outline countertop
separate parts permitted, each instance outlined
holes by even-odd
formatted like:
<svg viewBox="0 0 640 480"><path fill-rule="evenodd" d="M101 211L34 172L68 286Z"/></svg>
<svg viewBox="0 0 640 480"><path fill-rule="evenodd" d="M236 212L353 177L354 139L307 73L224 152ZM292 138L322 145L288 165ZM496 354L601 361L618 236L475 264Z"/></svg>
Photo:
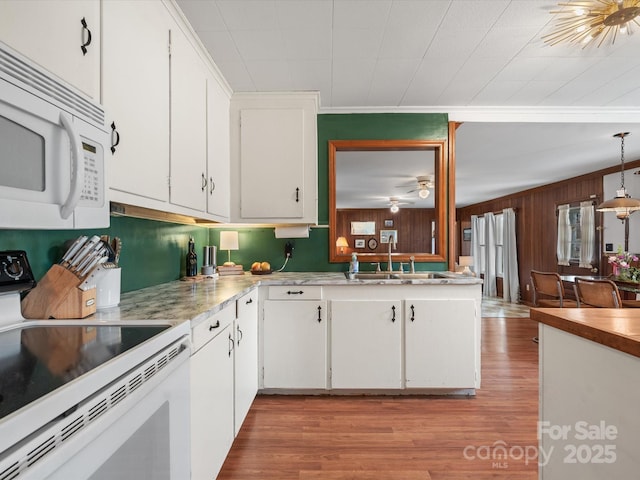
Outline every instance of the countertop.
<svg viewBox="0 0 640 480"><path fill-rule="evenodd" d="M193 327L222 309L258 285L375 285L380 284L391 285L414 284L424 285L435 284L465 285L482 283L481 279L443 271L447 278L416 279L362 280L348 280L343 272L277 272L267 275L253 275L247 271L243 275L230 275L203 279L199 281L187 280L179 280L122 294L119 306L99 311L91 318L97 320L127 320L152 319L191 320Z"/></svg>
<svg viewBox="0 0 640 480"><path fill-rule="evenodd" d="M583 308L533 308L529 311L531 319L586 339L635 356L640 358L640 309L625 308L617 309Z"/></svg>

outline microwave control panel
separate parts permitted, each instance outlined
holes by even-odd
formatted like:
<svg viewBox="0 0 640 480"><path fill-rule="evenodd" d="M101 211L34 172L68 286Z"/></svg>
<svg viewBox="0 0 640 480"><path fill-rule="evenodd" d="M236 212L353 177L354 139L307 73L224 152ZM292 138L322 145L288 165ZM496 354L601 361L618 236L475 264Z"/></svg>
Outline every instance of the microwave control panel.
<svg viewBox="0 0 640 480"><path fill-rule="evenodd" d="M102 180L104 177L103 153L100 147L83 140L82 144L84 156L84 185L79 204L83 206L102 206L104 201L104 183Z"/></svg>

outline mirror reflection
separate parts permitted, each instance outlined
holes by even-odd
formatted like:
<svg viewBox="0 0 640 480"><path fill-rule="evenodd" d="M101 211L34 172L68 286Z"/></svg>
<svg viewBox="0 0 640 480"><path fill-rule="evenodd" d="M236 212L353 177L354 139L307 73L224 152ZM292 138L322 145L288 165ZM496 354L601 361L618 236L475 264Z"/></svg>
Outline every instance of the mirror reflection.
<svg viewBox="0 0 640 480"><path fill-rule="evenodd" d="M412 255L417 262L444 261L444 235L438 235L439 226L444 224L446 188L439 179L444 179L444 146L442 141L358 141L330 141L329 149L330 191L330 239L331 261L347 261L352 253L356 252L363 262L387 262L390 248L393 262L407 262Z"/></svg>

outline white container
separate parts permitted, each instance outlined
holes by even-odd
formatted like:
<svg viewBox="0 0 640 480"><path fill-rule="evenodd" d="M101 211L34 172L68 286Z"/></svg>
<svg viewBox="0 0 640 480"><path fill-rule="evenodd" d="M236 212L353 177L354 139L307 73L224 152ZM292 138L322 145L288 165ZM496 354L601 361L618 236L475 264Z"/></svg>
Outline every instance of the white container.
<svg viewBox="0 0 640 480"><path fill-rule="evenodd" d="M94 281L96 286L96 309L104 309L116 306L120 304L121 282L121 268L103 268L101 266L95 270L92 281Z"/></svg>

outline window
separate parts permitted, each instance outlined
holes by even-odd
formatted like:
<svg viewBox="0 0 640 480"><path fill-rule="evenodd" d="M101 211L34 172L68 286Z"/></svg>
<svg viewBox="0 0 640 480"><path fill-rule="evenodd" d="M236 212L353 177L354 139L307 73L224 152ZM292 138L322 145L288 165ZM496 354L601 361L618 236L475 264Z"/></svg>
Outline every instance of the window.
<svg viewBox="0 0 640 480"><path fill-rule="evenodd" d="M558 206L558 222L557 253L558 265L568 266L577 263L580 268L591 268L595 253L596 242L594 210L593 202L586 201L576 205L563 204Z"/></svg>
<svg viewBox="0 0 640 480"><path fill-rule="evenodd" d="M570 262L580 262L581 240L581 214L580 207L569 207L569 215L570 237L568 240L570 245Z"/></svg>
<svg viewBox="0 0 640 480"><path fill-rule="evenodd" d="M496 253L495 257L496 261L496 277L503 277L504 270L503 251L503 236L504 214L497 214L494 216L495 220L495 244ZM479 254L480 258L480 273L485 273L486 266L485 263L485 220L483 216L478 219L478 234L480 250Z"/></svg>

